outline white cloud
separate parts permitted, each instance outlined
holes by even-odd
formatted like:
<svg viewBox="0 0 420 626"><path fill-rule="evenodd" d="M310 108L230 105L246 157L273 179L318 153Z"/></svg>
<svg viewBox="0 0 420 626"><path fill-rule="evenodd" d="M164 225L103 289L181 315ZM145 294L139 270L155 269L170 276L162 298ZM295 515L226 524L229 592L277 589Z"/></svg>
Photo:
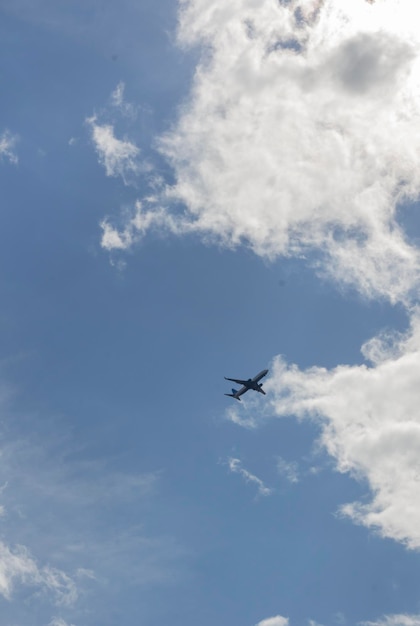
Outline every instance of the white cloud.
<svg viewBox="0 0 420 626"><path fill-rule="evenodd" d="M288 462L280 456L277 459L277 469L280 475L284 477L287 481L291 483L295 483L299 482L299 475L298 464L295 462Z"/></svg>
<svg viewBox="0 0 420 626"><path fill-rule="evenodd" d="M161 207L185 206L185 215L161 211L160 218L170 220L169 230L178 234L193 231L216 238L230 246L245 243L261 256L318 254L319 271L358 288L365 296L385 296L394 301L408 299L419 280L420 252L408 243L397 221L399 205L417 197L420 191L419 151L420 133L412 131L420 125L420 34L416 27L419 10L411 0L387 0L370 4L364 0L294 0L287 3L238 0L223 4L216 0L185 0L181 3L179 41L183 46L202 45L203 53L190 95L174 128L159 140L160 150L173 167L176 182L160 196ZM129 218L131 237L124 247L132 245L146 232L142 226L138 232ZM121 243L115 236L114 243L121 248Z"/></svg>
<svg viewBox="0 0 420 626"><path fill-rule="evenodd" d="M289 626L289 619L285 617L278 615L279 616L272 617L259 622L256 626Z"/></svg>
<svg viewBox="0 0 420 626"><path fill-rule="evenodd" d="M272 494L273 490L267 487L261 479L251 473L243 467L241 461L236 458L228 458L228 465L231 472L236 473L240 475L244 478L246 482L251 483L256 485L258 489L258 494L263 496L267 496Z"/></svg>
<svg viewBox="0 0 420 626"><path fill-rule="evenodd" d="M14 164L18 164L18 157L15 150L16 145L18 140L18 136L11 133L6 129L0 136L0 160L6 158L10 163Z"/></svg>
<svg viewBox="0 0 420 626"><path fill-rule="evenodd" d="M24 582L29 579L38 579L38 569L34 561L28 554L25 548L18 546L14 553L2 542L0 542L0 592L3 597L7 599L11 597L14 585L16 581Z"/></svg>
<svg viewBox="0 0 420 626"><path fill-rule="evenodd" d="M106 175L115 177L120 176L126 185L133 183L138 175L147 171L151 168L145 163L140 161L140 149L133 143L126 139L121 140L114 136L114 127L110 124L98 124L95 116L86 120L91 128L92 139L101 164L105 167Z"/></svg>
<svg viewBox="0 0 420 626"><path fill-rule="evenodd" d="M27 549L23 546L16 546L14 551L2 541L0 541L0 593L5 599L10 600L16 583L40 588L41 591L50 593L53 597L56 604L70 606L74 604L78 595L76 586L74 582L70 577L60 570L47 566L40 568Z"/></svg>
<svg viewBox="0 0 420 626"><path fill-rule="evenodd" d="M144 234L153 227L169 230L176 232L177 226L175 220L171 220L170 216L163 210L156 210L144 209L144 203L137 201L132 212L126 212L124 217L125 225L121 231L111 225L107 218L102 221L100 225L103 232L101 242L102 247L107 250L124 250L130 248L140 235ZM171 230L171 223L173 227Z"/></svg>
<svg viewBox="0 0 420 626"><path fill-rule="evenodd" d="M404 543L411 548L420 549L420 502L418 496L420 481L420 390L419 381L420 361L420 315L414 313L410 330L404 335L395 335L392 346L388 336L383 344L379 339L365 347L365 353L375 355L372 368L366 365L352 366L341 365L331 370L319 367L300 370L296 365L289 365L279 356L273 361L271 377L266 383L267 397L265 407L266 415L284 416L288 415L315 420L321 426L321 443L336 461L339 472L348 472L357 479L367 481L371 491L371 501L344 504L339 510L356 522L375 529L382 535ZM237 410L254 412L251 405Z"/></svg>

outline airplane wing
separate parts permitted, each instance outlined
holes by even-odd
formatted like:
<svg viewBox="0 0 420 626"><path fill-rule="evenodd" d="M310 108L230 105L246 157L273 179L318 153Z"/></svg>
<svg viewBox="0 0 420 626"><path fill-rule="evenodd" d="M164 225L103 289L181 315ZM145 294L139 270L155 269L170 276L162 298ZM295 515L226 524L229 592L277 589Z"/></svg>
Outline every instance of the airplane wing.
<svg viewBox="0 0 420 626"><path fill-rule="evenodd" d="M240 379L236 379L224 377L225 379L236 383L242 385L246 385L248 381L242 380Z"/></svg>
<svg viewBox="0 0 420 626"><path fill-rule="evenodd" d="M269 370L267 369L265 369L255 376L252 380L253 382L257 382L267 375L267 374Z"/></svg>

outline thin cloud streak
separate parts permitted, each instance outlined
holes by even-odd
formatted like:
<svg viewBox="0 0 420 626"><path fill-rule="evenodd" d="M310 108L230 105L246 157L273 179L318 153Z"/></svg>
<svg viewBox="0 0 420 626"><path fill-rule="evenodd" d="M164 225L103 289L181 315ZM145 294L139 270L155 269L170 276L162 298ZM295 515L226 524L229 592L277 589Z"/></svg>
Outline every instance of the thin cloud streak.
<svg viewBox="0 0 420 626"><path fill-rule="evenodd" d="M375 622L369 621L365 622L361 622L361 626L420 626L420 615L397 614L395 615L390 615L386 616L380 620Z"/></svg>
<svg viewBox="0 0 420 626"><path fill-rule="evenodd" d="M236 473L240 475L244 478L247 483L251 483L256 485L258 490L258 494L263 496L267 496L273 494L273 490L267 487L261 479L251 473L243 467L242 463L239 459L235 458L228 458L228 464L229 468L232 473Z"/></svg>

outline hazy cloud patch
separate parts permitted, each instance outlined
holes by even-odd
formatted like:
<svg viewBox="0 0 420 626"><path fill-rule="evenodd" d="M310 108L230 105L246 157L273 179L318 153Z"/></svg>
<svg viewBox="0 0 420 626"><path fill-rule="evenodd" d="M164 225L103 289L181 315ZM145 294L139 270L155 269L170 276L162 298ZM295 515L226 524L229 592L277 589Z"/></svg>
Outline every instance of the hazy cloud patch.
<svg viewBox="0 0 420 626"><path fill-rule="evenodd" d="M420 626L420 615L398 614L396 615L392 615L386 616L379 621L371 622L361 622L362 626Z"/></svg>
<svg viewBox="0 0 420 626"><path fill-rule="evenodd" d="M129 102L125 99L125 83L121 81L114 90L111 94L111 105L117 109L122 116L127 117L131 119L135 119L137 115L137 111L138 107L133 104Z"/></svg>
<svg viewBox="0 0 420 626"><path fill-rule="evenodd" d="M8 479L8 487L0 492L7 514L2 521L2 537L7 538L0 543L0 594L11 602L11 609L27 596L35 606L50 607L50 614L70 622L77 621L76 617L86 606L86 600L100 604L108 592L111 581L118 581L114 591L135 586L140 594L146 585L170 584L184 575L187 568L187 551L172 534L171 530L156 532L149 518L156 519L151 511L159 489L160 471L134 473L115 467L115 460L86 458L79 445L75 447L60 430L60 425L54 422L54 426L41 433L30 427L31 437L10 439L3 432L0 454L1 474ZM51 610L59 606L61 614Z"/></svg>
<svg viewBox="0 0 420 626"><path fill-rule="evenodd" d="M50 626L75 626L74 624L70 624L63 619L59 617L56 617L52 619L52 621L47 625Z"/></svg>
<svg viewBox="0 0 420 626"><path fill-rule="evenodd" d="M18 141L18 136L13 134L9 130L5 130L0 136L0 160L5 159L14 164L18 164L18 157L16 151L16 145Z"/></svg>
<svg viewBox="0 0 420 626"><path fill-rule="evenodd" d="M299 470L297 462L288 462L283 458L279 456L276 464L278 473L290 483L299 483Z"/></svg>

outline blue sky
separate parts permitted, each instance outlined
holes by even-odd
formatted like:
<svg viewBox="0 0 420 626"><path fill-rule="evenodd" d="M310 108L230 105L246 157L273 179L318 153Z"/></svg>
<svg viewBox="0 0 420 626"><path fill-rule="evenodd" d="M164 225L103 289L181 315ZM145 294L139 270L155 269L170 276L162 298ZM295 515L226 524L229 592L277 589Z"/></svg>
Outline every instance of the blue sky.
<svg viewBox="0 0 420 626"><path fill-rule="evenodd" d="M283 2L246 0L185 0L177 2L2 0L1 7L0 179L3 196L0 235L0 367L0 609L4 626L214 625L243 626L419 626L420 620L419 384L420 346L418 233L420 82L419 10L408 0L293 0ZM240 404L224 396L231 386L222 377L248 377L267 367L266 397L249 392Z"/></svg>

